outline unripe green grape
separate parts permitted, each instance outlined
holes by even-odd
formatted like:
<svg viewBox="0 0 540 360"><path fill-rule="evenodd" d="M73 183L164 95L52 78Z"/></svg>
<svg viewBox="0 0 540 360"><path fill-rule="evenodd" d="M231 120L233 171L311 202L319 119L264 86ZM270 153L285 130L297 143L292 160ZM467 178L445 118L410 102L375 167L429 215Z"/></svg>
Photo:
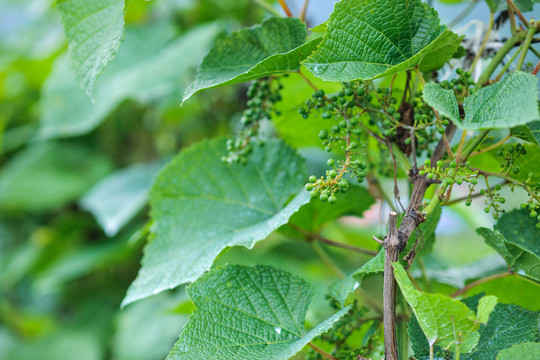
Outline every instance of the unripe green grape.
<svg viewBox="0 0 540 360"><path fill-rule="evenodd" d="M317 177L313 175L311 175L308 180L309 180L310 183L316 183L317 181Z"/></svg>
<svg viewBox="0 0 540 360"><path fill-rule="evenodd" d="M335 160L331 158L327 160L327 165L329 166L333 166L335 164Z"/></svg>
<svg viewBox="0 0 540 360"><path fill-rule="evenodd" d="M307 183L306 185L305 183L305 189L308 191L312 191L314 187L315 186L311 183Z"/></svg>
<svg viewBox="0 0 540 360"><path fill-rule="evenodd" d="M496 191L501 190L501 185L500 184L496 184L494 188L496 189L494 190L498 190Z"/></svg>
<svg viewBox="0 0 540 360"><path fill-rule="evenodd" d="M506 201L506 199L504 198L500 198L499 201L501 203L505 203Z"/></svg>
<svg viewBox="0 0 540 360"><path fill-rule="evenodd" d="M513 168L513 173L515 174L519 174L520 170L521 169L517 166Z"/></svg>
<svg viewBox="0 0 540 360"><path fill-rule="evenodd" d="M337 175L337 174L336 170L330 170L328 173L328 174L331 178L335 178Z"/></svg>
<svg viewBox="0 0 540 360"><path fill-rule="evenodd" d="M448 126L449 124L449 120L446 119L442 121L442 123L444 126Z"/></svg>
<svg viewBox="0 0 540 360"><path fill-rule="evenodd" d="M322 141L323 140L328 138L328 131L326 129L322 129L319 133L319 137Z"/></svg>
<svg viewBox="0 0 540 360"><path fill-rule="evenodd" d="M312 190L310 193L310 197L312 198L316 198L318 195L319 194L317 190Z"/></svg>
<svg viewBox="0 0 540 360"><path fill-rule="evenodd" d="M364 171L359 171L357 174L358 176L362 178L366 177L367 173Z"/></svg>
<svg viewBox="0 0 540 360"><path fill-rule="evenodd" d="M426 159L424 162L425 165L428 166L431 164L431 160L430 159Z"/></svg>
<svg viewBox="0 0 540 360"><path fill-rule="evenodd" d="M334 133L339 133L340 129L341 128L337 125L333 125L335 126L332 126L331 131Z"/></svg>
<svg viewBox="0 0 540 360"><path fill-rule="evenodd" d="M328 200L329 196L325 193L321 193L320 197L318 198L323 202L329 201Z"/></svg>
<svg viewBox="0 0 540 360"><path fill-rule="evenodd" d="M355 93L354 92L351 88L347 88L345 91L345 95L347 96L351 96Z"/></svg>
<svg viewBox="0 0 540 360"><path fill-rule="evenodd" d="M466 207L467 206L470 206L472 204L472 200L471 199L467 199L465 202Z"/></svg>
<svg viewBox="0 0 540 360"><path fill-rule="evenodd" d="M533 173L532 171L528 173L528 178L533 178L535 174L534 175L534 171Z"/></svg>
<svg viewBox="0 0 540 360"><path fill-rule="evenodd" d="M529 214L531 218L536 218L538 215L536 211L535 210L531 210Z"/></svg>
<svg viewBox="0 0 540 360"><path fill-rule="evenodd" d="M474 178L470 180L470 183L474 185L477 185L478 183L478 179Z"/></svg>
<svg viewBox="0 0 540 360"><path fill-rule="evenodd" d="M345 120L341 120L339 123L339 127L342 128L346 128L347 126L347 122Z"/></svg>
<svg viewBox="0 0 540 360"><path fill-rule="evenodd" d="M452 168L456 168L457 166L457 162L455 160L451 160L453 161L450 161L449 166Z"/></svg>
<svg viewBox="0 0 540 360"><path fill-rule="evenodd" d="M350 144L350 146L353 150L354 149L358 148L358 144L354 141L353 140Z"/></svg>
<svg viewBox="0 0 540 360"><path fill-rule="evenodd" d="M487 213L491 212L490 211L490 209L491 208L488 207L484 208L484 212Z"/></svg>
<svg viewBox="0 0 540 360"><path fill-rule="evenodd" d="M433 179L434 177L434 173L429 173L427 176L428 179Z"/></svg>
<svg viewBox="0 0 540 360"><path fill-rule="evenodd" d="M537 223L536 224L536 229L540 230L540 222L539 222Z"/></svg>
<svg viewBox="0 0 540 360"><path fill-rule="evenodd" d="M437 131L439 134L443 134L445 131L446 130L442 127L437 127Z"/></svg>
<svg viewBox="0 0 540 360"><path fill-rule="evenodd" d="M332 151L332 147L330 146L326 146L325 149L326 152L331 152Z"/></svg>
<svg viewBox="0 0 540 360"><path fill-rule="evenodd" d="M365 94L365 90L362 88L360 88L356 90L356 93L360 96L366 95Z"/></svg>
<svg viewBox="0 0 540 360"><path fill-rule="evenodd" d="M438 160L436 164L438 168L441 168L444 164L445 163L441 160Z"/></svg>
<svg viewBox="0 0 540 360"><path fill-rule="evenodd" d="M332 114L330 112L326 112L326 111L322 113L321 116L324 119L328 119L332 118Z"/></svg>
<svg viewBox="0 0 540 360"><path fill-rule="evenodd" d="M412 142L410 137L405 139L405 143L406 145L410 145Z"/></svg>
<svg viewBox="0 0 540 360"><path fill-rule="evenodd" d="M349 120L349 121L351 125L351 126L355 126L358 125L359 121L357 118L353 118Z"/></svg>
<svg viewBox="0 0 540 360"><path fill-rule="evenodd" d="M457 178L456 181L458 185L461 185L463 181L463 179L461 178Z"/></svg>
<svg viewBox="0 0 540 360"><path fill-rule="evenodd" d="M347 100L345 99L347 98L341 97L338 99L339 104L343 105L344 104L345 104Z"/></svg>
<svg viewBox="0 0 540 360"><path fill-rule="evenodd" d="M387 137L393 136L392 135L392 131L390 130L386 130L382 133Z"/></svg>
<svg viewBox="0 0 540 360"><path fill-rule="evenodd" d="M349 185L349 183L347 179L341 179L339 183L339 186L342 188L348 187Z"/></svg>
<svg viewBox="0 0 540 360"><path fill-rule="evenodd" d="M523 203L520 205L521 209L526 209L528 205L527 203Z"/></svg>
<svg viewBox="0 0 540 360"><path fill-rule="evenodd" d="M328 202L331 204L335 204L337 201L337 197L335 195L331 195L328 199Z"/></svg>

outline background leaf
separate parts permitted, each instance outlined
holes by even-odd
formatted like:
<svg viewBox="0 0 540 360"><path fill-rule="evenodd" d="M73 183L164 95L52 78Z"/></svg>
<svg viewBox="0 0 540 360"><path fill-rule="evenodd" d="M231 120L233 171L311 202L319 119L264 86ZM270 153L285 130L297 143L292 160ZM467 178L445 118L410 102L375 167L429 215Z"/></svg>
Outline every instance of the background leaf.
<svg viewBox="0 0 540 360"><path fill-rule="evenodd" d="M167 360L198 359L214 359L225 360L244 359L263 360L270 359L283 360L288 359L298 352L313 338L325 332L341 317L348 312L348 308L344 308L307 333L305 333L304 325L307 309L313 298L313 289L305 281L286 272L270 267L260 265L253 267L231 265L212 270L188 288L188 293L196 307L178 341Z"/></svg>
<svg viewBox="0 0 540 360"><path fill-rule="evenodd" d="M81 0L60 0L57 5L61 16L69 46L70 60L71 65L82 87L88 96L92 97L94 84L106 65L114 56L119 47L123 37L124 25L124 0L95 0L91 1Z"/></svg>
<svg viewBox="0 0 540 360"><path fill-rule="evenodd" d="M0 170L0 211L40 211L57 209L69 202L77 199L95 183L111 171L111 163L101 155L94 153L90 149L79 146L63 143L44 142L34 144L18 154Z"/></svg>
<svg viewBox="0 0 540 360"><path fill-rule="evenodd" d="M304 41L307 34L305 24L296 18L269 18L259 25L238 31L218 40L203 61L194 82L185 91L183 102L199 91L210 88L248 81L275 74L298 70L301 61L313 51L321 39L315 39L305 44Z"/></svg>
<svg viewBox="0 0 540 360"><path fill-rule="evenodd" d="M108 65L95 90L95 103L91 102L80 89L66 63L65 57L58 59L50 76L44 84L43 95L40 100L41 126L39 132L42 137L77 136L91 131L103 121L123 100L133 99L143 103L173 101L178 101L184 86L191 80L192 71L202 58L220 29L219 24L212 23L195 28L173 40L174 33L168 25L162 24L141 28L131 28L126 31L126 39L113 61Z"/></svg>
<svg viewBox="0 0 540 360"><path fill-rule="evenodd" d="M217 255L227 247L240 245L250 248L286 222L308 199L308 193L302 189L306 176L304 161L293 150L277 140L271 140L263 147L257 147L246 165L237 164L229 165L220 160L226 149L224 139L212 139L198 144L182 152L160 172L150 192L151 216L155 223L152 231L156 237L146 246L141 268L137 277L130 287L123 304L129 303L189 281L195 280L210 268ZM300 195L290 199L301 190Z"/></svg>
<svg viewBox="0 0 540 360"><path fill-rule="evenodd" d="M534 121L524 125L517 126L511 129L511 134L516 137L525 141L530 142L534 144L540 148L540 121Z"/></svg>
<svg viewBox="0 0 540 360"><path fill-rule="evenodd" d="M397 0L345 0L337 3L328 23L326 33L316 52L303 62L313 74L327 81L350 81L360 79L372 79L392 75L400 71L413 68L418 65L422 71L434 70L434 66L443 65L459 46L460 40L458 36L447 29L445 25L440 25L437 13L427 5L418 0L405 1ZM431 57L424 67L422 63L422 59L434 51L438 52L437 61ZM454 51L448 56L448 49L453 47Z"/></svg>
<svg viewBox="0 0 540 360"><path fill-rule="evenodd" d="M88 192L84 196L80 201L81 206L91 212L96 218L98 222L102 227L107 235L113 236L147 203L147 193L156 175L163 165L159 161L158 163L140 164L133 165L126 169L120 170L110 175L98 183Z"/></svg>

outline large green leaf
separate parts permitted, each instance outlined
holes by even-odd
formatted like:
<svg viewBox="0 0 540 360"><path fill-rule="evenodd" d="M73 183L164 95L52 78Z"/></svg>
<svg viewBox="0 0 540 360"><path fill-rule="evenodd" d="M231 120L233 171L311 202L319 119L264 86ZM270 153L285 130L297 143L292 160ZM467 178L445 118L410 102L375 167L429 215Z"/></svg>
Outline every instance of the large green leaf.
<svg viewBox="0 0 540 360"><path fill-rule="evenodd" d="M540 343L526 342L528 343L524 343L515 345L510 348L501 351L497 356L496 360L535 360L540 359Z"/></svg>
<svg viewBox="0 0 540 360"><path fill-rule="evenodd" d="M80 201L81 206L91 212L95 217L107 235L114 236L147 202L147 193L155 177L163 164L158 162L157 163L141 164L137 164L125 169L120 170L114 173L97 183Z"/></svg>
<svg viewBox="0 0 540 360"><path fill-rule="evenodd" d="M467 97L464 102L465 118L462 123L456 122L457 126L465 130L476 130L494 128L508 128L523 124L540 119L537 102L537 80L535 76L521 71L515 71L506 77L501 81L478 90L475 94Z"/></svg>
<svg viewBox="0 0 540 360"><path fill-rule="evenodd" d="M540 119L537 102L537 81L534 75L519 71L515 71L501 81L483 88L465 98L464 103L465 119L461 121L455 95L452 90L445 90L437 84L426 84L423 96L427 103L444 116L448 117L452 121L460 128L464 130L476 130L496 128L505 129L528 123Z"/></svg>
<svg viewBox="0 0 540 360"><path fill-rule="evenodd" d="M536 339L538 320L538 313L528 310L512 304L504 304L498 303L490 316L487 324L481 326L479 331L480 337L477 347L471 352L467 354L462 354L461 358L465 360L494 360L500 351L513 345L528 341L534 342Z"/></svg>
<svg viewBox="0 0 540 360"><path fill-rule="evenodd" d="M40 211L57 209L68 202L78 199L84 193L96 182L105 176L111 169L111 165L108 160L89 149L68 144L43 142L34 144L20 152L5 165L0 172L0 210L7 211Z"/></svg>
<svg viewBox="0 0 540 360"><path fill-rule="evenodd" d="M67 64L67 59L62 57L56 62L52 73L44 85L42 98L40 102L41 120L40 134L45 137L74 136L89 132L101 123L123 100L132 99L145 103L160 103L173 100L178 101L184 86L188 84L191 79L193 69L200 61L220 29L219 25L213 23L192 29L180 37L173 39L174 32L171 27L164 24L127 29L125 41L115 57L107 67L96 86L94 103L82 92Z"/></svg>
<svg viewBox="0 0 540 360"><path fill-rule="evenodd" d="M297 353L315 337L329 330L336 321L348 312L348 308L342 309L307 333L304 326L307 309L313 298L313 288L303 280L284 271L266 266L249 267L234 265L224 267L212 270L188 288L188 294L192 299L196 308L174 348L168 356L167 360L234 360L238 359L263 360L271 359L280 360L288 359Z"/></svg>
<svg viewBox="0 0 540 360"><path fill-rule="evenodd" d="M305 44L304 41L307 34L305 24L295 18L269 18L259 25L238 31L218 40L209 53L204 59L195 80L185 91L183 102L201 90L220 86L243 82L271 75L298 70L301 61L311 54L321 39L315 39Z"/></svg>
<svg viewBox="0 0 540 360"><path fill-rule="evenodd" d="M446 25L440 25L437 13L426 4L418 0L405 1L399 0L343 0L337 3L328 23L326 33L316 52L303 62L313 74L325 80L334 81L347 81L378 78L394 74L401 71L419 66L422 71L434 70L446 62L453 54L459 45L460 41L459 37L447 29ZM437 52L437 56L428 56ZM423 63L424 58L429 61Z"/></svg>
<svg viewBox="0 0 540 360"><path fill-rule="evenodd" d="M536 229L536 218L531 218L527 209L522 209L503 214L495 226L495 231L485 228L481 228L477 229L477 233L484 237L487 244L494 248L505 260L510 267L516 271L522 270L527 275L540 281L540 247L538 241L540 238L540 229Z"/></svg>
<svg viewBox="0 0 540 360"><path fill-rule="evenodd" d="M114 56L119 47L123 37L124 25L124 0L60 0L57 5L61 16L69 46L70 60L71 65L82 87L88 95L92 98L94 84L106 65Z"/></svg>
<svg viewBox="0 0 540 360"><path fill-rule="evenodd" d="M457 342L461 342L461 352L465 353L471 351L474 347L478 339L478 330L480 322L488 318L496 298L492 297L488 297L479 308L477 315L464 304L458 300L439 294L430 294L421 292L415 289L403 267L398 263L394 263L394 272L402 293L404 297L412 308L415 315L427 339L430 346L437 344L444 347L450 347L454 349Z"/></svg>
<svg viewBox="0 0 540 360"><path fill-rule="evenodd" d="M241 245L249 248L288 221L290 216L308 201L309 194L302 188L306 175L304 162L293 150L277 140L268 141L264 147L257 147L246 165L235 164L229 165L220 160L226 149L224 139L216 139L200 143L182 152L160 172L150 192L151 216L155 223L152 229L155 238L146 246L141 270L129 289L123 304L129 303L189 281L194 281L210 268L214 260L222 250L228 247Z"/></svg>

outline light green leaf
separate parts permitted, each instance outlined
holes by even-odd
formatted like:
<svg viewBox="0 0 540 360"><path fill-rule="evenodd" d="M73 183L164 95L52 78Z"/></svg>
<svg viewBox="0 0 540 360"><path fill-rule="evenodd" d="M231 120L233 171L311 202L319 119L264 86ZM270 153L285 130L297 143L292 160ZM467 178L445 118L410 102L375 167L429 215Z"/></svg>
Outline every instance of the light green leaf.
<svg viewBox="0 0 540 360"><path fill-rule="evenodd" d="M459 45L461 39L444 25L440 25L437 13L426 4L418 0L405 1L399 0L345 0L337 3L328 23L326 33L316 52L303 62L313 74L327 81L350 81L360 79L372 79L387 76L419 66L421 71L433 70L446 62L453 54ZM437 56L429 57L437 52ZM427 60L424 65L423 58Z"/></svg>
<svg viewBox="0 0 540 360"><path fill-rule="evenodd" d="M477 130L495 128L510 128L518 125L522 125L540 119L537 102L537 80L535 76L521 71L515 71L506 77L501 81L478 90L475 94L467 97L464 102L465 118L462 123L454 121L459 128L466 130Z"/></svg>
<svg viewBox="0 0 540 360"><path fill-rule="evenodd" d="M166 360L234 360L238 359L263 360L271 359L286 360L293 356L315 337L329 330L336 321L348 312L349 308L344 308L307 333L304 326L307 309L313 298L313 288L303 280L286 272L271 267L258 265L254 267L230 265L225 267L212 270L192 285L187 290L196 307L175 346Z"/></svg>
<svg viewBox="0 0 540 360"><path fill-rule="evenodd" d="M411 307L427 339L430 346L437 344L441 346L455 348L456 342L461 342L461 352L465 353L471 351L476 344L475 337L479 336L474 334L479 329L479 324L474 313L464 304L458 300L443 295L424 293L415 289L403 267L398 263L394 263L394 273L403 295Z"/></svg>
<svg viewBox="0 0 540 360"><path fill-rule="evenodd" d="M528 310L512 304L504 304L498 303L490 316L487 325L482 325L479 330L480 338L477 346L471 353L461 355L462 360L493 360L501 350L516 344L528 341L533 343L536 339L538 320L538 313Z"/></svg>
<svg viewBox="0 0 540 360"><path fill-rule="evenodd" d="M105 176L111 169L111 165L107 159L88 149L79 146L57 143L46 142L34 144L18 153L0 170L0 211L41 211L57 209L69 202L77 199L83 194L96 182Z"/></svg>
<svg viewBox="0 0 540 360"><path fill-rule="evenodd" d="M302 187L306 176L305 163L293 150L277 140L269 140L264 147L258 147L248 159L248 165L228 165L219 159L225 154L225 139L212 139L195 145L179 154L160 172L150 192L151 216L155 223L152 229L155 238L145 247L141 270L129 289L123 305L187 282L195 280L208 270L219 253L228 247L237 246L253 247L256 242L264 239L273 231L288 222L291 215L307 202L309 195Z"/></svg>
<svg viewBox="0 0 540 360"><path fill-rule="evenodd" d="M515 345L510 348L501 351L497 356L496 360L535 360L540 359L540 343L526 342L528 343L524 343Z"/></svg>
<svg viewBox="0 0 540 360"><path fill-rule="evenodd" d="M197 92L210 88L248 81L276 74L298 70L301 61L311 54L322 39L320 37L304 44L307 33L305 24L295 18L269 18L259 25L238 31L218 40L209 53L203 60L195 80L186 90L183 99L185 101Z"/></svg>
<svg viewBox="0 0 540 360"><path fill-rule="evenodd" d="M40 103L41 121L40 135L44 137L75 136L89 132L99 125L121 102L127 99L133 99L142 103L153 103L162 104L166 102L178 101L184 86L188 84L191 79L193 69L201 60L221 28L217 23L211 23L193 29L173 41L174 30L165 24L126 29L126 39L113 61L108 65L96 86L94 103L82 92L67 64L66 58L62 57L55 63L52 73L45 83Z"/></svg>
<svg viewBox="0 0 540 360"><path fill-rule="evenodd" d="M461 123L459 112L459 108L454 90L443 89L440 84L434 83L427 83L423 89L423 98L429 106L433 108L442 116L444 116L456 123Z"/></svg>
<svg viewBox="0 0 540 360"><path fill-rule="evenodd" d="M161 163L150 163L148 164L137 164L125 169L120 170L110 175L98 183L88 192L84 196L80 201L81 207L91 212L95 217L107 235L114 236L147 202L147 193L155 177L163 164Z"/></svg>
<svg viewBox="0 0 540 360"><path fill-rule="evenodd" d="M384 271L385 251L383 247L377 255L363 265L353 273L344 279L332 284L329 288L329 296L337 301L343 307L348 296L361 285L362 280L367 276L371 274L379 273Z"/></svg>
<svg viewBox="0 0 540 360"><path fill-rule="evenodd" d="M493 296L485 296L480 299L478 306L477 313L477 320L481 323L485 324L488 322L490 314L492 313L497 303L497 297Z"/></svg>
<svg viewBox="0 0 540 360"><path fill-rule="evenodd" d="M534 144L540 148L540 121L534 121L524 125L518 126L511 129L511 134L516 137L523 140Z"/></svg>
<svg viewBox="0 0 540 360"><path fill-rule="evenodd" d="M88 96L92 97L94 84L106 65L114 56L119 47L123 37L124 25L124 0L60 0L57 5L61 16L69 46L70 63L82 87Z"/></svg>
<svg viewBox="0 0 540 360"><path fill-rule="evenodd" d="M540 281L540 247L537 240L540 239L540 230L536 228L536 218L531 218L527 209L521 209L503 214L495 226L495 231L485 228L481 228L477 229L477 233L484 237L486 243L495 249L505 260L510 267L516 271L522 271L527 275Z"/></svg>

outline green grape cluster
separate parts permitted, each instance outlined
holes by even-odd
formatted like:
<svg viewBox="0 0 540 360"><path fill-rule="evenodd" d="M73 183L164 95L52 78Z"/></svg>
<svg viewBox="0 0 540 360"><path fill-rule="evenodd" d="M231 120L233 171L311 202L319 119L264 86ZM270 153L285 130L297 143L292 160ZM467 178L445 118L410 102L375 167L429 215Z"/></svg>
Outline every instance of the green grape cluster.
<svg viewBox="0 0 540 360"><path fill-rule="evenodd" d="M227 155L222 157L222 161L229 163L240 163L245 164L247 161L246 157L252 150L252 140L257 137L262 121L266 121L271 119L272 113L279 115L279 111L273 107L274 104L282 100L280 93L282 86L275 78L265 78L253 81L250 85L247 91L247 107L243 112L241 119L242 128L235 138L228 140L226 144L227 150Z"/></svg>
<svg viewBox="0 0 540 360"><path fill-rule="evenodd" d="M497 151L496 155L504 161L500 163L500 167L502 168L501 172L505 174L511 172L516 175L520 173L520 167L514 165L517 159L522 155L526 155L527 151L525 147L521 144L517 143L517 144L499 148Z"/></svg>
<svg viewBox="0 0 540 360"><path fill-rule="evenodd" d="M484 202L486 206L484 209L485 214L492 212L493 219L498 219L500 214L505 210L501 208L501 204L504 204L506 201L506 199L500 195L499 191L501 190L502 186L498 184L492 189L494 190L489 189L485 190L483 189L479 192L486 196Z"/></svg>
<svg viewBox="0 0 540 360"><path fill-rule="evenodd" d="M310 192L312 198L319 198L321 201L336 204L338 194L347 192L349 184L346 174L354 175L359 183L363 182L366 175L367 163L363 158L361 153L368 143L364 140L365 133L360 122L361 109L366 106L372 99L365 89L365 84L361 82L344 83L341 91L331 96L326 96L323 90L318 90L306 101L305 106L300 108L299 112L304 118L308 118L312 113L318 113L324 119L336 121L329 129L321 129L319 136L328 153L338 148L345 153L345 160L339 160L329 159L327 164L330 168L323 177L310 176L309 181L305 186L306 190Z"/></svg>
<svg viewBox="0 0 540 360"><path fill-rule="evenodd" d="M536 228L540 230L540 204L537 200L540 195L540 183L536 182L532 182L535 175L534 172L529 172L527 180L525 181L525 185L527 185L532 193L530 196L529 201L521 204L521 209L529 209L529 216L537 219Z"/></svg>
<svg viewBox="0 0 540 360"><path fill-rule="evenodd" d="M462 163L458 167L457 161L453 159L446 164L446 162L442 160L436 162L435 166L432 166L430 159L425 159L425 168L419 171L419 175L426 175L427 178L431 180L436 178L441 180L443 184L450 185L456 184L461 185L463 182L467 182L474 186L478 184L478 178L479 172L471 170L469 161Z"/></svg>
<svg viewBox="0 0 540 360"><path fill-rule="evenodd" d="M469 95L473 94L475 91L476 84L472 78L472 75L470 71L465 71L461 68L457 68L456 71L458 77L454 79L450 80L443 81L439 84L445 89L454 90L460 104L464 98Z"/></svg>

